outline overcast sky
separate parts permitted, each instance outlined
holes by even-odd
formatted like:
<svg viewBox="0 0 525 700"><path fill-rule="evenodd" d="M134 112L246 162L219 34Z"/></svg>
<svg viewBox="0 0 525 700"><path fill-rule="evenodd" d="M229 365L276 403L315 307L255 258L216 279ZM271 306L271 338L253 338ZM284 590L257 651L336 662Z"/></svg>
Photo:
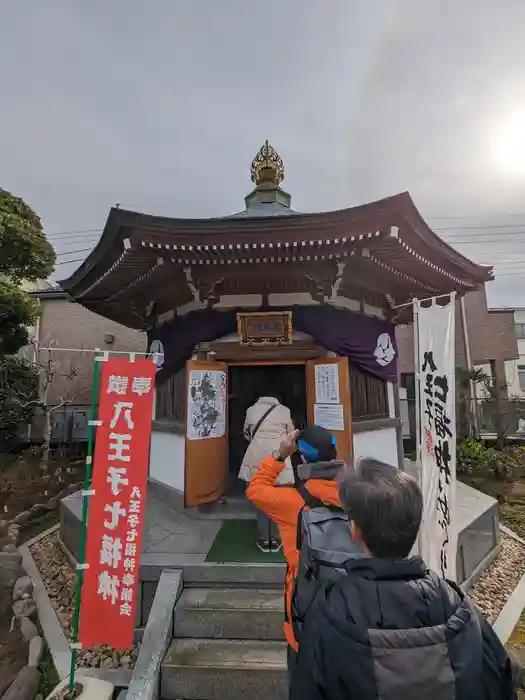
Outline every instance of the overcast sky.
<svg viewBox="0 0 525 700"><path fill-rule="evenodd" d="M67 234L63 232L102 228L110 207L116 203L150 213L178 216L222 216L239 210L250 187L249 164L266 137L284 158L286 188L292 195L292 208L305 212L344 208L407 190L431 225L465 254L480 262L496 263L497 281L490 285L489 300L493 306L525 306L525 0L64 0L2 0L0 8L0 186L22 197L41 215L47 232L60 254L55 279L69 276L85 253L63 253L93 247L99 233Z"/></svg>

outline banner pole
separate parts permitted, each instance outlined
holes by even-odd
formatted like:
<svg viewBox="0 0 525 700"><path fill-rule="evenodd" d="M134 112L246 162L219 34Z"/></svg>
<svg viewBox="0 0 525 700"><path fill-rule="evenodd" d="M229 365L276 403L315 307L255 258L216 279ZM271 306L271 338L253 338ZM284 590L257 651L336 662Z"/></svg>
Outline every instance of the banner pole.
<svg viewBox="0 0 525 700"><path fill-rule="evenodd" d="M416 447L416 463L419 475L419 487L423 491L423 478L421 454L421 425L420 404L421 400L420 393L420 386L419 335L419 305L420 303L418 299L413 299L413 324L414 354L414 367L415 373L414 377L415 399L415 420L416 432L415 439ZM422 557L422 528L420 527L418 538L418 554Z"/></svg>
<svg viewBox="0 0 525 700"><path fill-rule="evenodd" d="M89 502L88 492L90 488L92 475L93 449L95 430L95 422L97 410L97 402L99 379L99 354L97 353L94 358L93 379L92 383L90 419L88 425L88 439L85 474L82 504L82 517L79 548L79 560L77 570L77 578L75 596L75 605L72 629L71 660L68 695L70 699L75 698L75 678L77 655L80 612L85 556L87 533L87 522Z"/></svg>

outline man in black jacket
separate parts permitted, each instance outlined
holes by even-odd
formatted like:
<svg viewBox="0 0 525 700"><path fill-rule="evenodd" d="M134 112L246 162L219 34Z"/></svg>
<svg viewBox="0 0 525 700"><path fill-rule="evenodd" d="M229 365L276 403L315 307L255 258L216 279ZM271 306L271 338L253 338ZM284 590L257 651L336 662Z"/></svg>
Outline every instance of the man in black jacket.
<svg viewBox="0 0 525 700"><path fill-rule="evenodd" d="M291 687L290 700L516 700L509 660L499 640L488 623L461 590L427 569L419 556L409 557L420 526L422 510L422 495L416 481L400 470L372 459L360 461L355 471L345 473L339 488L340 500L348 515L353 538L362 548L366 558L350 560L347 575L321 589L306 619Z"/></svg>

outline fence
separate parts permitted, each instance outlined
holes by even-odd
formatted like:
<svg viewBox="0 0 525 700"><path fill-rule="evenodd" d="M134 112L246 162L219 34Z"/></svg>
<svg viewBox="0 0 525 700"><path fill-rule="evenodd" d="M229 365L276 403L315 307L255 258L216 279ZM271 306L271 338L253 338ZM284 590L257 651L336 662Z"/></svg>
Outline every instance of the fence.
<svg viewBox="0 0 525 700"><path fill-rule="evenodd" d="M52 413L51 420L51 444L55 445L59 444L82 443L87 441L88 433L88 426L90 406L63 406ZM44 416L42 411L37 409L34 416L31 424L23 428L19 436L20 441L37 443L43 441L44 429Z"/></svg>
<svg viewBox="0 0 525 700"><path fill-rule="evenodd" d="M466 437L470 435L476 435L483 439L495 439L499 435L506 439L525 440L525 400L511 398L507 399L503 398L499 401L484 398L475 400L471 402L458 400L456 407L456 424L458 437ZM415 442L416 421L415 416L415 399L404 397L400 398L400 411L403 425L402 432L404 440L410 443Z"/></svg>

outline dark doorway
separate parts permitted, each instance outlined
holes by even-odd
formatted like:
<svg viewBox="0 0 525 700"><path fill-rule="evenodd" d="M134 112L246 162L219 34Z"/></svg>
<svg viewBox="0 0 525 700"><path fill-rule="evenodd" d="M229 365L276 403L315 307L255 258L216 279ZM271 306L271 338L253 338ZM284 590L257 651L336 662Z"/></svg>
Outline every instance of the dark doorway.
<svg viewBox="0 0 525 700"><path fill-rule="evenodd" d="M290 409L295 427L299 429L306 427L307 418L305 367L304 363L294 365L242 365L229 367L228 385L229 389L228 416L228 459L230 494L239 493L244 489L244 483L239 481L237 477L247 445L243 433L246 410L261 396L275 396Z"/></svg>

